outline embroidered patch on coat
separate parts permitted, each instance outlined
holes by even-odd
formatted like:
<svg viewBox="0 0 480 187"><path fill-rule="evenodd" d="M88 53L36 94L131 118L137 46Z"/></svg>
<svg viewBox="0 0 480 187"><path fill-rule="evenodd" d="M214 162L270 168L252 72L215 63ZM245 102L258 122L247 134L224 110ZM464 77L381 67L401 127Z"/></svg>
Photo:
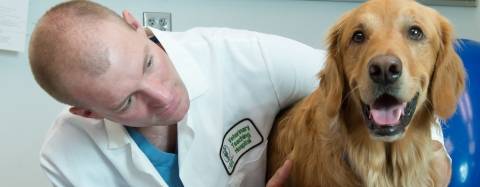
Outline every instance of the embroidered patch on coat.
<svg viewBox="0 0 480 187"><path fill-rule="evenodd" d="M220 150L220 157L228 175L232 174L239 159L247 152L255 147L259 145L263 142L263 137L258 129L250 119L247 118L240 121L234 125L228 130L224 136Z"/></svg>

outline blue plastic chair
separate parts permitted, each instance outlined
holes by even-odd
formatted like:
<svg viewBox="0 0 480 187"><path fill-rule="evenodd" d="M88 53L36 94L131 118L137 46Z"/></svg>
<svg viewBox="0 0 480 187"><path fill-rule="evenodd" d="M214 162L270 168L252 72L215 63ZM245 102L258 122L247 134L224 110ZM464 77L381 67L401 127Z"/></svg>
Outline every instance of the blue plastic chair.
<svg viewBox="0 0 480 187"><path fill-rule="evenodd" d="M458 104L456 113L447 121L447 125L443 127L446 147L452 159L452 178L450 187L480 186L480 123L479 119L480 115L480 62L480 43L475 41L464 39L459 39L456 46L456 50L463 61L467 73L466 88Z"/></svg>

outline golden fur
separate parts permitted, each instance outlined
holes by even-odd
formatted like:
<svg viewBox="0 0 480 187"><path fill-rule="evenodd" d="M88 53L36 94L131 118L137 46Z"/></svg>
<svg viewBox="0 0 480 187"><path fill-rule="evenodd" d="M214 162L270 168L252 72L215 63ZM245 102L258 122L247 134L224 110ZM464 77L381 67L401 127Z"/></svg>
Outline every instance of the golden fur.
<svg viewBox="0 0 480 187"><path fill-rule="evenodd" d="M269 138L268 163L268 177L272 176L286 159L293 160L293 167L288 182L290 186L300 187L323 186L327 187L338 186L375 186L379 187L392 186L412 187L431 186L443 186L448 184L450 176L450 166L442 147L437 141L432 141L430 131L436 115L444 119L448 118L454 113L457 100L464 88L464 71L463 66L453 47L453 31L448 21L434 10L409 0L371 0L343 16L331 30L328 37L328 55L324 69L319 73L320 83L319 88L291 108L278 118ZM400 58L403 66L403 73L400 80L402 87L400 95L405 99L413 99L415 92L419 94L416 110L402 137L391 141L378 141L370 136L361 112L360 102L369 102L371 95L371 82L368 76L367 64L370 59L380 54L389 54ZM425 38L421 41L412 41L405 35L412 24L422 28ZM361 44L352 44L352 34L360 29L366 33L366 41Z"/></svg>

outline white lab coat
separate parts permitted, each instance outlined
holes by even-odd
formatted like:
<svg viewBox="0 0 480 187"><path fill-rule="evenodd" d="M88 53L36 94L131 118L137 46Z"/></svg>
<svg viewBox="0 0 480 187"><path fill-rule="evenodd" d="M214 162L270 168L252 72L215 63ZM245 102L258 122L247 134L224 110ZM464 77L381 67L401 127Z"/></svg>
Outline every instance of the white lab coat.
<svg viewBox="0 0 480 187"><path fill-rule="evenodd" d="M151 29L166 51L187 87L191 103L187 116L178 125L178 152L180 177L185 187L258 186L265 186L267 138L275 116L278 111L310 93L318 84L316 76L324 61L324 52L282 37L247 31L218 28L211 29L200 28L178 33L163 32ZM58 118L48 134L41 151L41 165L52 183L57 186L134 186L138 187L159 186L167 186L162 178L122 126L108 120L89 119L73 115L65 110Z"/></svg>

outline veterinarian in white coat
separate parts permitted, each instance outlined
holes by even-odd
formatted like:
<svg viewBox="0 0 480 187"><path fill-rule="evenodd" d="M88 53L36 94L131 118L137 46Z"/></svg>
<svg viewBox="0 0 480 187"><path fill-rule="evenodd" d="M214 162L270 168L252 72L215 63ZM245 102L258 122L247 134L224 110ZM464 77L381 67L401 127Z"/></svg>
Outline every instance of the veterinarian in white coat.
<svg viewBox="0 0 480 187"><path fill-rule="evenodd" d="M325 53L302 44L282 37L245 31L226 29L195 29L182 33L170 33L148 28L165 49L189 92L190 108L186 117L178 123L178 157L180 176L184 186L206 187L217 186L265 186L266 154L267 138L276 113L282 108L291 104L311 92L317 85L316 75L323 64ZM162 178L122 125L108 120L99 120L80 117L65 111L59 117L48 134L41 152L41 164L51 181L57 186L166 186Z"/></svg>

